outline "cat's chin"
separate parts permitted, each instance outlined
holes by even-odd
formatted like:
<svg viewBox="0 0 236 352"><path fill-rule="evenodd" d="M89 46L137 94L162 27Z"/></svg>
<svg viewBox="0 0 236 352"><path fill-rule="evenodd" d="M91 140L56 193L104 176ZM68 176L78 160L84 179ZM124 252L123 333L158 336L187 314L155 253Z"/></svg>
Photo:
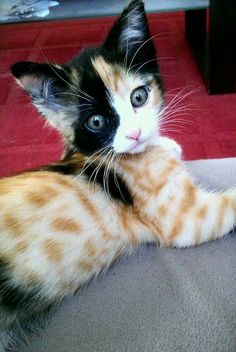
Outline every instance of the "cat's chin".
<svg viewBox="0 0 236 352"><path fill-rule="evenodd" d="M137 144L132 146L126 149L123 153L130 154L134 154L144 152L148 145L145 143L139 143Z"/></svg>
<svg viewBox="0 0 236 352"><path fill-rule="evenodd" d="M114 146L114 149L115 153L122 154L136 154L144 152L148 147L158 145L156 135L155 135L142 140L142 141L135 143L132 144L123 149L124 148L118 148L118 151Z"/></svg>

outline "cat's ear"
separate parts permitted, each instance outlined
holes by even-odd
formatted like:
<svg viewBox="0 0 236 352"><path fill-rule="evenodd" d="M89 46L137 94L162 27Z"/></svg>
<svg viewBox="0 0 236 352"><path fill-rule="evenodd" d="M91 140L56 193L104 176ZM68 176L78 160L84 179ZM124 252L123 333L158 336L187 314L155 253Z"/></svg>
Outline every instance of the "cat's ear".
<svg viewBox="0 0 236 352"><path fill-rule="evenodd" d="M67 76L65 71L63 67L58 65L53 65L44 63L22 62L18 62L11 67L11 71L16 80L21 87L29 94L37 108L42 114L47 115L45 111L51 110L56 112L60 107L60 93L66 90L67 80Z"/></svg>
<svg viewBox="0 0 236 352"><path fill-rule="evenodd" d="M126 63L132 62L133 65L139 64L152 59L155 64L156 52L150 34L147 18L145 12L143 1L139 0L132 0L124 10L111 29L102 47L110 53L118 54L118 57L125 59Z"/></svg>
<svg viewBox="0 0 236 352"><path fill-rule="evenodd" d="M14 75L18 83L30 96L34 104L38 110L46 119L50 125L58 129L62 136L66 145L70 145L73 141L74 133L72 125L73 120L77 117L73 110L73 104L71 104L71 99L73 99L73 94L67 92L72 84L69 83L69 73L66 68L62 66L43 63L23 62L18 62L11 67L12 74Z"/></svg>

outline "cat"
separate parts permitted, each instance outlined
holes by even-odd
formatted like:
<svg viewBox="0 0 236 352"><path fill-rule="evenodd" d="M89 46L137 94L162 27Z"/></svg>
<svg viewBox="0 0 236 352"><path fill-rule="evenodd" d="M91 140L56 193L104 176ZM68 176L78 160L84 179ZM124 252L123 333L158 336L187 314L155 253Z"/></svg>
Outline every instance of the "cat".
<svg viewBox="0 0 236 352"><path fill-rule="evenodd" d="M18 62L12 66L12 72L18 83L31 97L33 102L45 120L60 131L65 145L65 152L62 160L44 167L0 180L0 267L0 297L1 351L7 351L20 338L44 324L45 319L64 298L73 295L83 284L109 267L122 253L132 251L139 243L156 242L162 246L185 247L196 245L222 237L233 228L236 222L236 189L218 193L204 191L192 180L181 163L181 148L175 141L160 135L160 120L164 110L162 82L153 42L149 30L143 2L139 0L132 0L114 24L105 40L99 47L85 49L66 65L53 65L46 63Z"/></svg>

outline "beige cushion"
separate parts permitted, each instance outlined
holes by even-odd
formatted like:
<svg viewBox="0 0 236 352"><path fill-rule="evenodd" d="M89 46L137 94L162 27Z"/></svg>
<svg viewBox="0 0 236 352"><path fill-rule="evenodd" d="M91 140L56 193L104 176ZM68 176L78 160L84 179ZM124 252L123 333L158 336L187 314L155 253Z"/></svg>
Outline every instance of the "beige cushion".
<svg viewBox="0 0 236 352"><path fill-rule="evenodd" d="M236 236L231 234L223 239L194 248L177 250L173 249L160 249L153 245L141 247L132 257L124 257L116 264L101 278L91 283L72 299L63 304L53 318L47 329L39 336L34 336L29 339L29 346L20 348L16 351L51 352L173 352L236 352ZM226 188L236 185L236 158L227 159L187 162L186 166L198 181L209 188Z"/></svg>

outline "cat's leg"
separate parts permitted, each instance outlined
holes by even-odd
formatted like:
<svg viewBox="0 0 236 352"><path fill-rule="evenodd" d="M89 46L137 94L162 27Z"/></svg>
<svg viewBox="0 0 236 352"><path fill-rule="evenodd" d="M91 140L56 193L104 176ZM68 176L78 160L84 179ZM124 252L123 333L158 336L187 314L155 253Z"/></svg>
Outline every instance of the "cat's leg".
<svg viewBox="0 0 236 352"><path fill-rule="evenodd" d="M149 171L151 187L144 186L142 178L137 178L136 184L140 183L140 187L136 201L136 208L142 218L147 221L148 225L154 236L162 246L168 246L184 247L196 245L222 237L233 229L236 224L236 189L223 192L209 192L196 185L181 163L172 158L162 159L162 164L155 163L153 170Z"/></svg>
<svg viewBox="0 0 236 352"><path fill-rule="evenodd" d="M160 212L157 216L163 229L163 245L170 246L185 247L195 245L222 237L234 228L236 221L236 190L218 193L205 191L193 183L189 175L183 170L181 170L180 165L176 165L177 171L173 169L173 178L171 182L167 182L160 195L161 204L159 208ZM181 147L173 140L167 137L161 137L156 141L158 145L170 151L179 160L181 156ZM162 184L162 179L158 181ZM166 208L167 211L162 211Z"/></svg>
<svg viewBox="0 0 236 352"><path fill-rule="evenodd" d="M160 137L156 140L155 145L162 147L167 150L171 152L175 158L176 158L179 160L181 159L182 153L182 149L180 145L175 141L174 140L167 137Z"/></svg>
<svg viewBox="0 0 236 352"><path fill-rule="evenodd" d="M217 193L210 193L200 189L189 180L184 179L182 189L180 185L175 198L169 206L169 218L164 219L162 214L156 214L159 218L163 232L163 246L169 246L184 247L196 245L223 237L225 235L232 230L236 224L236 190L227 192Z"/></svg>

